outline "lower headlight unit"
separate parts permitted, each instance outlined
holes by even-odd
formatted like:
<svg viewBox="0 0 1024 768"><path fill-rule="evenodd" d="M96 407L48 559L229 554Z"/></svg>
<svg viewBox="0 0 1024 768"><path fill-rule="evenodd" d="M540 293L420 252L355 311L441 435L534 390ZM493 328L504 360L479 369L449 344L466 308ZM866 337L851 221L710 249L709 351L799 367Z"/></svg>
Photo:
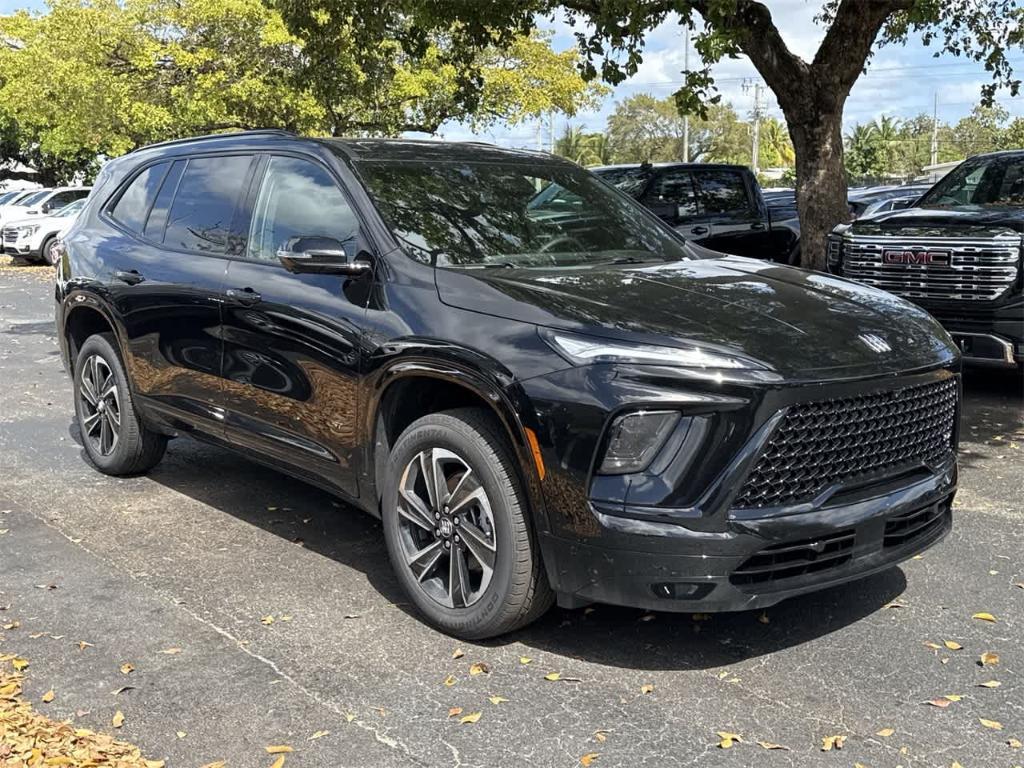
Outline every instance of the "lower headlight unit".
<svg viewBox="0 0 1024 768"><path fill-rule="evenodd" d="M675 411L637 411L616 417L609 429L603 460L599 470L600 474L623 474L639 472L645 469L655 457L678 422L681 414Z"/></svg>

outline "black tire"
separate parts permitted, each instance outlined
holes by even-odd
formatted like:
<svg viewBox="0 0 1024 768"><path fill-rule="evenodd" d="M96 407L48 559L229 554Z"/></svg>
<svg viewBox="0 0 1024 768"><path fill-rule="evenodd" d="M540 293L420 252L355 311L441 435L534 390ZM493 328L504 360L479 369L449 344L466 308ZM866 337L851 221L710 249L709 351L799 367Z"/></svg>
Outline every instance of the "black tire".
<svg viewBox="0 0 1024 768"><path fill-rule="evenodd" d="M56 262L52 257L50 253L50 248L56 241L56 235L48 235L43 241L40 247L38 262L54 266Z"/></svg>
<svg viewBox="0 0 1024 768"><path fill-rule="evenodd" d="M83 344L77 356L73 381L75 409L85 451L92 464L103 473L115 476L142 474L155 466L164 455L167 438L146 428L141 422L133 404L125 372L112 335L107 333L90 336ZM83 384L84 380L92 381L96 376L89 371L104 370L105 390L109 390L111 385L117 389L103 401L105 406L92 405L86 393L91 392L93 400L98 398L92 383ZM116 433L116 439L104 442L103 435L112 432ZM116 427L111 414L116 410L108 404L116 401L117 423ZM110 431L104 433L104 419ZM100 422L99 428L95 427L97 414ZM108 442L111 450L105 451Z"/></svg>
<svg viewBox="0 0 1024 768"><path fill-rule="evenodd" d="M465 408L425 416L412 423L400 436L389 456L382 500L383 525L390 561L404 590L429 623L448 634L468 640L488 638L510 632L535 620L553 605L553 595L543 571L538 548L528 518L528 507L519 473L506 439L489 413L483 409ZM418 530L398 509L399 488L408 467L412 467L422 453L436 448L456 453L486 495L490 517L489 537L495 545L492 573L486 586L481 583L474 603L456 607L442 604L426 587L442 580L456 547L466 553L464 562L473 563L465 532L473 511L463 518L462 528L449 527L456 535L447 554L448 564L435 567L438 577L421 584L407 563L410 530L429 540L432 534ZM461 545L456 533L465 531ZM442 541L435 530L433 538Z"/></svg>

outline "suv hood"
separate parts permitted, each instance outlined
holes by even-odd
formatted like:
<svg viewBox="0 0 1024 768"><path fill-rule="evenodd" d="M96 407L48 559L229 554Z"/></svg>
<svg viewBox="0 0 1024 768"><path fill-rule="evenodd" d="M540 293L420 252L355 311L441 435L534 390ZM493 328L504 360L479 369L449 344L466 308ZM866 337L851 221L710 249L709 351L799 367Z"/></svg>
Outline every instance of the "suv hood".
<svg viewBox="0 0 1024 768"><path fill-rule="evenodd" d="M1020 235L1024 230L1024 210L1005 207L943 208L919 208L915 207L876 215L866 219L860 219L850 224L846 231L854 235L878 236L895 235L909 237L974 237L987 238L1010 234Z"/></svg>
<svg viewBox="0 0 1024 768"><path fill-rule="evenodd" d="M435 270L440 300L451 306L538 325L630 341L676 346L694 342L735 352L764 363L789 379L807 379L827 372L837 376L870 375L931 366L954 359L957 351L946 333L925 311L888 293L820 273L732 256L641 265L548 269ZM864 335L881 337L892 351L876 352Z"/></svg>

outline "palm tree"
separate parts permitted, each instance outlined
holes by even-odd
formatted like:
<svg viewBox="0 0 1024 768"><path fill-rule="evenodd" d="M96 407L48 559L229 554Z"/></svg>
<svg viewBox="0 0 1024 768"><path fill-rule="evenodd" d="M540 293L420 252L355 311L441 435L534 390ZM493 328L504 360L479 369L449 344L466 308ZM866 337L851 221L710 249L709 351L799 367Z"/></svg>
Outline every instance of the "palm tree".
<svg viewBox="0 0 1024 768"><path fill-rule="evenodd" d="M772 155L777 159L776 165L787 167L793 167L795 160L795 154L788 131L783 122L770 117L763 120L760 127L760 139L763 153L767 149L767 154Z"/></svg>

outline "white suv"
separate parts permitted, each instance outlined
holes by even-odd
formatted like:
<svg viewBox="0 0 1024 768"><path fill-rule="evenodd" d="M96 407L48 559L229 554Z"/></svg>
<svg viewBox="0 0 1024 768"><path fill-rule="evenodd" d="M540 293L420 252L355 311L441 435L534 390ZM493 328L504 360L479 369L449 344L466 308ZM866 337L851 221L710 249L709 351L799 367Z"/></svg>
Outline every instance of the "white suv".
<svg viewBox="0 0 1024 768"><path fill-rule="evenodd" d="M82 197L60 209L55 213L45 216L34 216L13 221L3 227L2 234L4 252L22 256L31 261L42 261L51 264L56 264L57 256L55 248L59 238L71 225L87 201Z"/></svg>

